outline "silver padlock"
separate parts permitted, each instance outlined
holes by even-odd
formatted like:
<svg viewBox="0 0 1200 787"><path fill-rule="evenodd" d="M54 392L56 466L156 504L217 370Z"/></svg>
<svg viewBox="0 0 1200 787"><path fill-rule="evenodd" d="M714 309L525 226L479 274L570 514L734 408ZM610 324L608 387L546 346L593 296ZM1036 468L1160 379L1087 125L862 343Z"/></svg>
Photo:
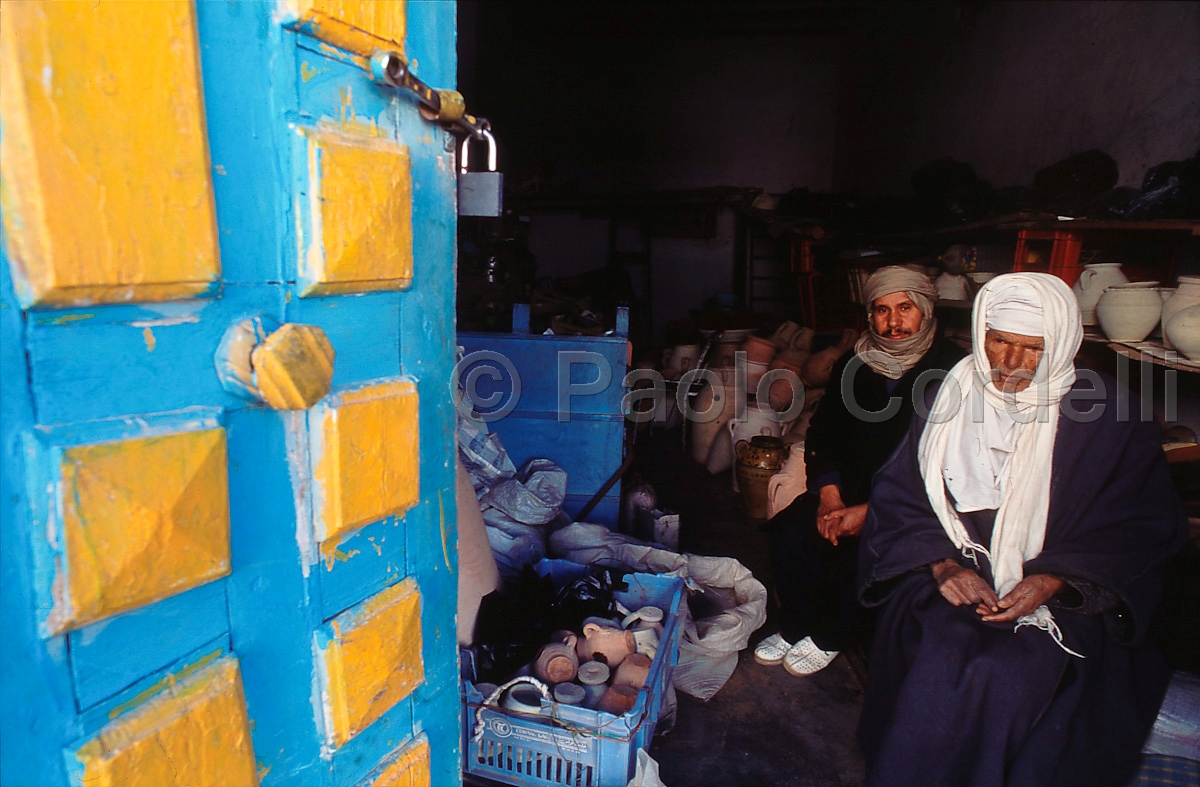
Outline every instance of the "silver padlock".
<svg viewBox="0 0 1200 787"><path fill-rule="evenodd" d="M463 216L482 216L497 217L502 215L503 175L497 171L497 150L495 140L490 131L484 129L482 133L488 144L488 172L469 172L469 150L472 139L470 135L463 141L460 154L460 170L458 180L458 215Z"/></svg>

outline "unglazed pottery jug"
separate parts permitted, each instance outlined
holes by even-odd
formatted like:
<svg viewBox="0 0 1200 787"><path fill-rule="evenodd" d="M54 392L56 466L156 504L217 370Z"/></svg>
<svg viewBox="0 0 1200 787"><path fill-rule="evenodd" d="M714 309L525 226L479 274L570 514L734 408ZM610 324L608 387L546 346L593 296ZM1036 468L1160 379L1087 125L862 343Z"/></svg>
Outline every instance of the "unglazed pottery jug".
<svg viewBox="0 0 1200 787"><path fill-rule="evenodd" d="M1200 361L1200 303L1181 310L1172 315L1164 329L1164 339L1169 338L1175 349L1191 360Z"/></svg>
<svg viewBox="0 0 1200 787"><path fill-rule="evenodd" d="M1162 310L1162 320L1165 335L1166 328L1172 319L1178 312L1195 305L1200 304L1200 276L1180 276L1177 290L1164 304ZM1169 336L1164 335L1164 345L1169 349L1175 349L1173 342Z"/></svg>
<svg viewBox="0 0 1200 787"><path fill-rule="evenodd" d="M555 684L572 680L576 675L579 663L577 652L578 637L572 632L557 632L552 636L552 640L541 648L534 663L534 673L540 679L548 683Z"/></svg>
<svg viewBox="0 0 1200 787"><path fill-rule="evenodd" d="M739 440L736 445L738 483L748 515L753 518L760 519L765 518L767 513L767 487L769 479L781 470L787 455L787 450L782 440L776 436L754 436L750 441Z"/></svg>
<svg viewBox="0 0 1200 787"><path fill-rule="evenodd" d="M1159 322L1163 308L1162 298L1153 283L1128 283L1109 286L1104 292L1096 307L1096 315L1105 334L1111 340L1117 342L1134 343L1143 341Z"/></svg>
<svg viewBox="0 0 1200 787"><path fill-rule="evenodd" d="M1107 286L1129 282L1121 269L1121 263L1106 262L1083 265L1084 269L1072 289L1078 301L1084 326L1097 324L1096 307Z"/></svg>
<svg viewBox="0 0 1200 787"><path fill-rule="evenodd" d="M578 641L577 654L580 662L596 660L607 664L611 670L618 667L625 658L636 651L636 643L632 632L615 627L603 626L593 622L586 622L583 627L583 638Z"/></svg>

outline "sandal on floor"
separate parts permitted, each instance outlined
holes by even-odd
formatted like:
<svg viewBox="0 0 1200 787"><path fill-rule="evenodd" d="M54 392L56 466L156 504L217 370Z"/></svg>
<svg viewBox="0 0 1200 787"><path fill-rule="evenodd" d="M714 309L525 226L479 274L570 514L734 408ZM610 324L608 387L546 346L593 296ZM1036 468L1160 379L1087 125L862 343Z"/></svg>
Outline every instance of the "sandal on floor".
<svg viewBox="0 0 1200 787"><path fill-rule="evenodd" d="M754 660L760 664L771 666L783 663L785 657L794 646L783 638L780 634L776 633L768 637L758 644L754 651Z"/></svg>
<svg viewBox="0 0 1200 787"><path fill-rule="evenodd" d="M783 666L788 673L800 677L812 675L828 666L838 655L838 651L825 651L820 649L810 637L806 637L788 651L783 659Z"/></svg>

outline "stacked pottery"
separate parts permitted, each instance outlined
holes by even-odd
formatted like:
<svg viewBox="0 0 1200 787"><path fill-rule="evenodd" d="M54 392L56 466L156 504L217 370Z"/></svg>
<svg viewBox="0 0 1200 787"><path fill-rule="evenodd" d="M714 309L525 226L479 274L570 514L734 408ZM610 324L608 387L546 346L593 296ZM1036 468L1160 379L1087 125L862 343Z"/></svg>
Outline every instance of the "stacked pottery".
<svg viewBox="0 0 1200 787"><path fill-rule="evenodd" d="M1162 321L1164 328L1164 345L1169 349L1176 349L1176 346L1170 336L1166 335L1167 329L1175 315L1185 309L1200 303L1200 276L1179 276L1179 285L1175 293L1162 307Z"/></svg>
<svg viewBox="0 0 1200 787"><path fill-rule="evenodd" d="M1097 324L1096 309L1099 300L1107 287L1128 282L1127 278L1122 271L1120 263L1108 262L1102 263L1087 264L1072 288L1079 304L1083 325L1088 326Z"/></svg>
<svg viewBox="0 0 1200 787"><path fill-rule="evenodd" d="M561 631L553 635L550 642L541 648L535 660L533 670L537 677L547 683L554 684L571 681L576 675L579 664L577 653L578 638L573 632Z"/></svg>
<svg viewBox="0 0 1200 787"><path fill-rule="evenodd" d="M700 346L695 344L679 345L673 349L667 362L666 376L670 379L676 379L684 373L695 367L700 353Z"/></svg>
<svg viewBox="0 0 1200 787"><path fill-rule="evenodd" d="M1112 341L1127 343L1142 342L1159 322L1163 309L1161 296L1153 282L1140 282L1129 284L1119 284L1108 287L1100 298L1096 308L1096 315L1105 334Z"/></svg>
<svg viewBox="0 0 1200 787"><path fill-rule="evenodd" d="M770 478L780 471L786 458L786 449L782 440L778 437L756 436L749 441L739 440L736 446L738 483L747 513L751 518L762 519L767 516L767 489Z"/></svg>
<svg viewBox="0 0 1200 787"><path fill-rule="evenodd" d="M739 349L747 354L745 364L747 373L746 384L748 395L753 396L762 377L768 369L770 361L774 358L778 350L775 344L768 340L753 335L746 338Z"/></svg>
<svg viewBox="0 0 1200 787"><path fill-rule="evenodd" d="M1164 339L1169 339L1173 347L1191 360L1200 361L1200 303L1176 311L1166 322L1164 330Z"/></svg>
<svg viewBox="0 0 1200 787"><path fill-rule="evenodd" d="M768 392L768 399L772 408L778 412L788 410L793 402L800 394L798 381L802 374L807 358L792 351L784 351L776 355L769 365L769 370L785 370L795 375L797 380L793 381L786 379L775 379L771 382Z"/></svg>
<svg viewBox="0 0 1200 787"><path fill-rule="evenodd" d="M696 415L705 420L692 422L691 428L693 460L701 464L706 464L715 439L722 431L726 422L734 416L734 399L735 371L733 367L711 369L719 378L719 383L706 385L698 397L694 407Z"/></svg>

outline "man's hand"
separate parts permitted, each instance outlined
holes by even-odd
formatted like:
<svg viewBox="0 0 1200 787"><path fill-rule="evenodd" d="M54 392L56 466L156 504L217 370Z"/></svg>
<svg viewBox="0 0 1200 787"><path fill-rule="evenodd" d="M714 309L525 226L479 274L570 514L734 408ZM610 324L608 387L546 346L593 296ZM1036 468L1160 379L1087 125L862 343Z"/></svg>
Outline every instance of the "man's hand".
<svg viewBox="0 0 1200 787"><path fill-rule="evenodd" d="M1061 590L1065 584L1063 580L1051 575L1035 574L1024 578L1008 593L998 601L999 610L990 610L981 604L977 610L985 622L1010 622L1033 612Z"/></svg>
<svg viewBox="0 0 1200 787"><path fill-rule="evenodd" d="M979 604L977 611L983 610L980 614L991 614L1000 612L1001 607L993 588L981 577L976 572L961 565L951 558L931 564L931 570L942 596L955 607L971 603Z"/></svg>
<svg viewBox="0 0 1200 787"><path fill-rule="evenodd" d="M868 505L864 503L855 506L837 509L830 512L823 519L818 521L818 529L821 535L837 547L839 537L848 536L856 536L862 532Z"/></svg>
<svg viewBox="0 0 1200 787"><path fill-rule="evenodd" d="M817 514L818 528L832 511L845 508L838 486L830 484L822 487L819 491L819 504Z"/></svg>

